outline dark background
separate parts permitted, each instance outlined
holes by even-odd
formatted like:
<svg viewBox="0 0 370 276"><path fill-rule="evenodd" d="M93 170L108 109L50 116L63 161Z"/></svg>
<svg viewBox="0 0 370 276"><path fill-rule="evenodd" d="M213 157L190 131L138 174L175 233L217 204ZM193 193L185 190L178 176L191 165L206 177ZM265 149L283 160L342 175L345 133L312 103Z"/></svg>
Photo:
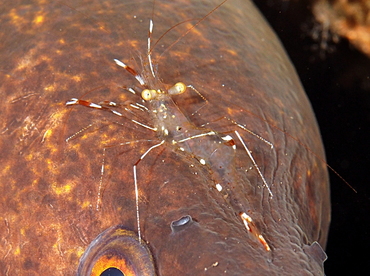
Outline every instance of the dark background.
<svg viewBox="0 0 370 276"><path fill-rule="evenodd" d="M367 253L370 245L369 230L370 193L369 182L370 146L369 124L370 118L370 59L356 50L343 38L337 44L334 39L322 39L319 25L315 23L310 10L310 5L303 2L289 1L277 1L255 0L255 2L277 33L296 68L302 82L314 108L321 131L326 151L328 164L332 167L356 189L357 193L353 192L341 179L331 172L332 220L327 249L328 259L325 263L325 269L326 275L360 275L365 269L368 258ZM326 42L324 49L320 49L320 42ZM312 34L317 35L319 39L314 39Z"/></svg>

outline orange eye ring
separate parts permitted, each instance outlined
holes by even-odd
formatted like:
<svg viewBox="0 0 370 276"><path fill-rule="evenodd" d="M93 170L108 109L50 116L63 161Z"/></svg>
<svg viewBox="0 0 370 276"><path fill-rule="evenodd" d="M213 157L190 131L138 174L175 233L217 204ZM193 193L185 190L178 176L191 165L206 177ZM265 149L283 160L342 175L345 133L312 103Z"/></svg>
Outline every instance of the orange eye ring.
<svg viewBox="0 0 370 276"><path fill-rule="evenodd" d="M110 228L101 233L95 240L93 240L81 258L78 270L77 275L82 275L99 276L104 275L109 269L121 271L124 276L152 276L156 275L152 256L148 248L144 242L140 242L137 236L134 232L124 229L119 225Z"/></svg>

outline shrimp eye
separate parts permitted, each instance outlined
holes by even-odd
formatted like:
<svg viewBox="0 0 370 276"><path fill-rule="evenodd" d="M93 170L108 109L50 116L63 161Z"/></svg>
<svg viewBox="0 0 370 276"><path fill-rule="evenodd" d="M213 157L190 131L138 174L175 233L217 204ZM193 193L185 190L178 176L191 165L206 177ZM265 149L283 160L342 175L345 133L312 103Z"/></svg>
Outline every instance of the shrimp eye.
<svg viewBox="0 0 370 276"><path fill-rule="evenodd" d="M141 96L144 100L148 101L156 98L157 96L157 91L155 90L144 89L141 94Z"/></svg>
<svg viewBox="0 0 370 276"><path fill-rule="evenodd" d="M184 93L186 90L186 85L184 83L180 82L177 83L169 89L168 90L169 95L176 95Z"/></svg>

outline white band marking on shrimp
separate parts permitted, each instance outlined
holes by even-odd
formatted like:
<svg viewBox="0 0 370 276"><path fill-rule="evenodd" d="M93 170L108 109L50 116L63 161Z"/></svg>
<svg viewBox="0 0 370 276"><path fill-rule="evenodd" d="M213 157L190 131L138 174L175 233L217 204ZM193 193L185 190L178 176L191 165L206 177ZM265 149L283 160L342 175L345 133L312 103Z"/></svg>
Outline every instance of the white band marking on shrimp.
<svg viewBox="0 0 370 276"><path fill-rule="evenodd" d="M150 20L149 34L148 39L148 55L147 53L150 68L151 70L151 72L154 78L156 77L154 72L151 58L151 36L153 32L153 22L151 18Z"/></svg>
<svg viewBox="0 0 370 276"><path fill-rule="evenodd" d="M217 134L213 131L211 131L209 132L200 134L185 138L181 140L177 141L178 142L177 143L181 143L186 141L189 140L202 137L211 135L215 135ZM174 141L175 143L176 143L176 141Z"/></svg>
<svg viewBox="0 0 370 276"><path fill-rule="evenodd" d="M157 128L154 128L141 123L135 120L130 120L133 122L145 128L155 131L157 131Z"/></svg>
<svg viewBox="0 0 370 276"><path fill-rule="evenodd" d="M135 192L136 210L136 215L137 221L138 233L140 244L141 242L141 234L140 223L139 204L139 195L137 179L137 172L136 168L140 161L153 149L162 145L165 141L166 140L162 140L159 144L154 145L147 150L134 165L133 167L134 179Z"/></svg>
<svg viewBox="0 0 370 276"><path fill-rule="evenodd" d="M235 132L238 138L242 144L250 158L254 166L257 170L263 182L265 187L267 188L271 198L273 197L272 191L271 190L264 177L259 168L252 155L250 151L241 137L238 132L238 131L235 130Z"/></svg>
<svg viewBox="0 0 370 276"><path fill-rule="evenodd" d="M99 181L98 193L96 205L96 210L98 211L100 210L101 200L101 194L102 190L103 178L105 167L105 153L106 149L104 147L103 149L103 156L101 168L100 180Z"/></svg>
<svg viewBox="0 0 370 276"><path fill-rule="evenodd" d="M122 67L127 70L128 66L124 63L121 61L117 59L114 59L114 60L117 65ZM141 76L142 75L137 74L133 76L138 80L141 85L145 85L145 82Z"/></svg>

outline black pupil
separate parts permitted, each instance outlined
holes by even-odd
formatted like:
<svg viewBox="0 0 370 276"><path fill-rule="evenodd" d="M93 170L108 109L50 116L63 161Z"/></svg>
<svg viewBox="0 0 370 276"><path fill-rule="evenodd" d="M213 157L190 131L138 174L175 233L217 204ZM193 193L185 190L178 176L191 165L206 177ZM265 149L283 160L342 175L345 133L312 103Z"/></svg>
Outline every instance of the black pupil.
<svg viewBox="0 0 370 276"><path fill-rule="evenodd" d="M109 268L107 269L99 275L102 276L125 276L123 272L120 270L116 268Z"/></svg>

